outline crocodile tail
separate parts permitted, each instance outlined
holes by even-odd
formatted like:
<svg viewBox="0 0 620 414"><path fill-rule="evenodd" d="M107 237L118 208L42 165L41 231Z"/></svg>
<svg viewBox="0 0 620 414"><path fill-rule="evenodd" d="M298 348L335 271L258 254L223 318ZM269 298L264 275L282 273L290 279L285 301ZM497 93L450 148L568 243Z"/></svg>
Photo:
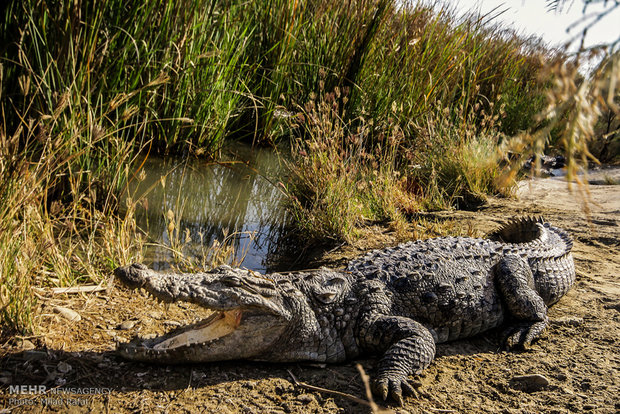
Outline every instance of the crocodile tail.
<svg viewBox="0 0 620 414"><path fill-rule="evenodd" d="M539 240L544 237L543 232L543 228L547 228L551 232L561 239L564 246L564 250L563 254L569 253L573 246L573 241L570 235L565 230L550 225L544 218L532 216L530 217L524 217L513 219L494 232L488 235L489 239L505 243L511 243L516 244L533 242Z"/></svg>
<svg viewBox="0 0 620 414"><path fill-rule="evenodd" d="M547 306L551 305L556 302L568 291L575 281L575 272L573 259L570 252L573 245L573 241L567 232L561 228L555 227L540 217L525 217L511 221L496 231L489 235L490 239L508 244L502 247L503 251L509 253L518 253L526 257L533 274L536 290Z"/></svg>
<svg viewBox="0 0 620 414"><path fill-rule="evenodd" d="M571 251L573 246L573 240L569 233L563 229L556 227L554 227L550 226L551 229L561 238L565 245L565 253L567 253Z"/></svg>
<svg viewBox="0 0 620 414"><path fill-rule="evenodd" d="M489 239L505 243L527 243L535 240L542 236L540 227L535 224L545 225L545 220L541 217L535 217L522 217L511 220L500 228L487 236Z"/></svg>

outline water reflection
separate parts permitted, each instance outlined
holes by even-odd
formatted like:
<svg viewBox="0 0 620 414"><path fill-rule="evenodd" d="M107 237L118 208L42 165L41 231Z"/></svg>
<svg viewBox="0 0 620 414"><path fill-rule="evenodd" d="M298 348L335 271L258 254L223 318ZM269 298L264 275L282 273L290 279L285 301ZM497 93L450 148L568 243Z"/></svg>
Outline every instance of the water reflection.
<svg viewBox="0 0 620 414"><path fill-rule="evenodd" d="M172 217L175 224L174 230L182 242L190 240L183 248L183 254L198 256L216 240L222 240L227 234L232 235L232 244L235 249L237 262L243 252L246 256L239 265L262 272L266 270L269 255L273 254L278 240L283 233L287 223L286 211L281 206L283 195L276 183L281 170L279 157L274 151L263 149L252 149L244 145L238 145L227 151L228 158L218 164L199 160L186 160L175 158L148 158L143 167L142 180L133 180L128 189L133 201L145 197L136 209L137 224L147 232L154 243L147 248L145 260L147 265L159 270L167 268L173 259L173 254L167 246L171 245L169 227Z"/></svg>

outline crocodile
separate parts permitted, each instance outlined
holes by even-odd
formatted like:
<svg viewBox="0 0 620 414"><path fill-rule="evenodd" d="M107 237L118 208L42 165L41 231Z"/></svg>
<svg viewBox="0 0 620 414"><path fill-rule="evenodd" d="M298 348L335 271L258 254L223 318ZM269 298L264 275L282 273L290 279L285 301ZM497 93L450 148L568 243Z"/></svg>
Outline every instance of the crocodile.
<svg viewBox="0 0 620 414"><path fill-rule="evenodd" d="M487 238L445 237L414 241L372 252L351 261L344 270L321 268L316 270L265 274L224 265L203 273L159 273L139 263L115 269L115 276L129 288L143 288L159 300L166 302L185 301L194 303L215 311L208 318L155 338L140 339L118 344L117 351L126 359L165 363L194 363L240 359L277 362L310 361L320 363L339 363L366 354L380 355L372 383L373 392L384 399L391 398L402 404L404 394L416 393L407 378L427 368L435 357L435 344L475 335L506 323L505 344L508 348L528 347L548 326L547 308L558 301L575 282L575 269L571 253L572 241L567 232L539 218L522 218L510 222Z"/></svg>

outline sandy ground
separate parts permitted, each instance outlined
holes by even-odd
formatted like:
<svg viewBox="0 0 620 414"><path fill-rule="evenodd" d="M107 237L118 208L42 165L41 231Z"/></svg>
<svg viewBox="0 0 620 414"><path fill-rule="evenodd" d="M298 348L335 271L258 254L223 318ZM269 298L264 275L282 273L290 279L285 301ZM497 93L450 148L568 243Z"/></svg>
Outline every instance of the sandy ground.
<svg viewBox="0 0 620 414"><path fill-rule="evenodd" d="M0 412L100 412L345 413L370 412L368 407L347 397L309 389L294 383L291 373L303 383L364 398L364 386L355 363L371 374L376 361L370 358L339 365L317 367L298 364L269 364L245 362L233 362L179 366L160 366L123 361L113 353L115 339L125 340L135 334L159 333L199 316L201 311L185 305L160 305L140 294L127 291L110 281L107 290L94 293L66 295L42 293L40 335L27 338L5 338L0 349ZM620 183L620 170L594 173L591 178L597 185L590 185L590 218L585 218L579 198L566 192L566 183L556 179L540 179L521 184L518 200L491 199L484 208L476 212L442 212L427 216L428 221L448 223L455 233L479 235L494 229L505 219L523 215L543 215L554 224L568 230L575 238L574 251L578 280L576 285L549 313L552 325L528 352L505 352L500 349L501 331L492 331L471 339L439 345L434 363L420 376L412 378L418 385L418 398L407 398L404 407L389 407L396 412L429 413L480 412L519 413L620 412L620 210L620 185L608 185L611 177ZM372 241L323 255L323 263L336 265L368 248L394 243L393 236L385 232ZM78 312L82 320L71 322L53 310L59 305ZM523 375L535 375L534 380L524 382L517 379Z"/></svg>

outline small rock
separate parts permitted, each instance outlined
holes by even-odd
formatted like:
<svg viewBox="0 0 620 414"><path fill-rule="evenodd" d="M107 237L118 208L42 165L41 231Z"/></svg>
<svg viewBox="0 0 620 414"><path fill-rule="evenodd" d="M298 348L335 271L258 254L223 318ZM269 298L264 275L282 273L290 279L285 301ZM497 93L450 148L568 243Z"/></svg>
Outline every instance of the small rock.
<svg viewBox="0 0 620 414"><path fill-rule="evenodd" d="M59 362L56 368L60 373L67 373L72 370L72 366L69 364L63 361L62 361L60 362Z"/></svg>
<svg viewBox="0 0 620 414"><path fill-rule="evenodd" d="M584 320L583 318L579 317L574 317L566 316L568 317L563 317L552 320L552 323L555 324L563 326L579 326L583 324Z"/></svg>
<svg viewBox="0 0 620 414"><path fill-rule="evenodd" d="M554 376L555 378L556 379L560 381L566 381L567 379L567 375L563 373L559 373Z"/></svg>
<svg viewBox="0 0 620 414"><path fill-rule="evenodd" d="M70 321L76 322L81 320L81 318L80 314L73 310L63 307L59 306L55 306L53 309L54 312L59 314L62 317Z"/></svg>
<svg viewBox="0 0 620 414"><path fill-rule="evenodd" d="M510 385L512 388L521 390L528 393L539 391L545 388L549 385L549 380L542 375L538 374L532 374L528 375L522 375L514 376L510 381Z"/></svg>
<svg viewBox="0 0 620 414"><path fill-rule="evenodd" d="M17 344L17 347L21 350L25 351L34 349L36 348L35 344L30 341L26 339L22 339L20 340L16 340Z"/></svg>
<svg viewBox="0 0 620 414"><path fill-rule="evenodd" d="M313 402L316 402L316 398L313 395L309 394L302 394L297 397L297 400L304 404L308 405L309 404Z"/></svg>
<svg viewBox="0 0 620 414"><path fill-rule="evenodd" d="M118 329L121 330L129 330L133 328L137 323L137 321L133 320L126 320L118 325Z"/></svg>

